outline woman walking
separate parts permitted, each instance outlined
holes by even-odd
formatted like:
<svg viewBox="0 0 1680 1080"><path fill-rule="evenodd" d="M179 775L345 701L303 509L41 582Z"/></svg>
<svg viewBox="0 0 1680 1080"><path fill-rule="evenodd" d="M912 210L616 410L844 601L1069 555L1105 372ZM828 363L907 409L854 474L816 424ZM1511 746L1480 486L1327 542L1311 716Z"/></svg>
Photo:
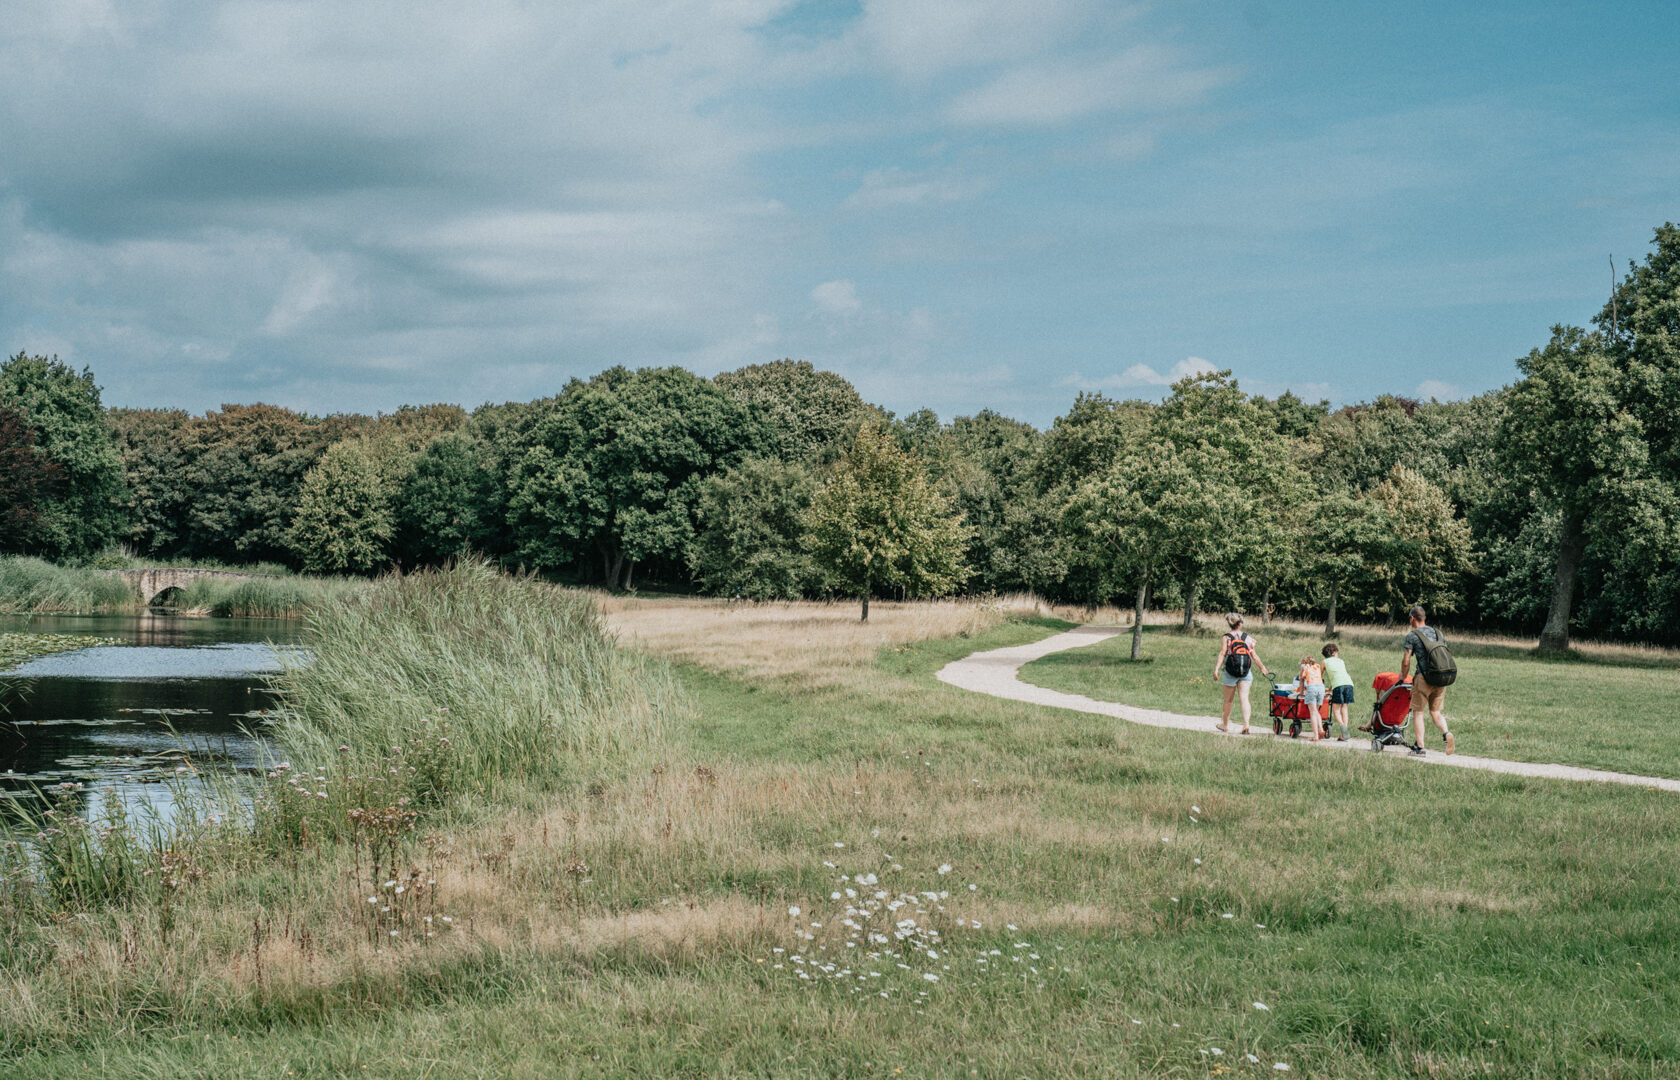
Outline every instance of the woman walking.
<svg viewBox="0 0 1680 1080"><path fill-rule="evenodd" d="M1228 733L1233 696L1239 697L1243 725L1240 735L1250 734L1251 706L1249 694L1253 680L1253 669L1257 667L1270 678L1271 674L1259 657L1254 639L1244 631L1244 618L1238 613L1232 612L1224 616L1231 631L1223 635L1221 649L1215 663L1215 674L1220 678L1223 688L1222 718L1217 730Z"/></svg>

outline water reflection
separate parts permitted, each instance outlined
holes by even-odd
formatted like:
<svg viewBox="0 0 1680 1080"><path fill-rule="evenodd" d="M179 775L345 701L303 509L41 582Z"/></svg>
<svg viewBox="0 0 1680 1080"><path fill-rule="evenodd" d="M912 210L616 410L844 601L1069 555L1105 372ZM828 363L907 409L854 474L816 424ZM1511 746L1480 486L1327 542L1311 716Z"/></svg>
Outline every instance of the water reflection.
<svg viewBox="0 0 1680 1080"><path fill-rule="evenodd" d="M116 637L133 645L94 648L35 660L0 676L0 797L27 795L31 790L71 780L115 792L124 800L164 805L169 801L164 781L177 773L185 751L196 769L253 770L265 763L259 736L275 703L261 675L278 669L279 658L267 641L283 649L296 642L300 627L293 621L192 618L150 612L115 616L30 618L0 617L0 630Z"/></svg>

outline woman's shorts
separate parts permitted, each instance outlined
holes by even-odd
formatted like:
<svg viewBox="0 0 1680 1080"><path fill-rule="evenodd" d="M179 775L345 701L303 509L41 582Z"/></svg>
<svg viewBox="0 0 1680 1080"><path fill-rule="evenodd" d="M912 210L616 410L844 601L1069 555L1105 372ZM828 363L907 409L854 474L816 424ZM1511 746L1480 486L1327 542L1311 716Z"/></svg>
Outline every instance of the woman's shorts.
<svg viewBox="0 0 1680 1080"><path fill-rule="evenodd" d="M1350 685L1340 685L1331 689L1330 704L1351 704L1354 700L1354 687Z"/></svg>
<svg viewBox="0 0 1680 1080"><path fill-rule="evenodd" d="M1253 681L1252 669L1249 674L1240 679L1234 677L1222 669L1221 672L1221 682L1224 687L1235 687L1241 684L1246 683L1251 684Z"/></svg>
<svg viewBox="0 0 1680 1080"><path fill-rule="evenodd" d="M1301 688L1302 701L1307 706L1318 706L1323 704L1325 700L1326 688L1321 684L1312 684Z"/></svg>

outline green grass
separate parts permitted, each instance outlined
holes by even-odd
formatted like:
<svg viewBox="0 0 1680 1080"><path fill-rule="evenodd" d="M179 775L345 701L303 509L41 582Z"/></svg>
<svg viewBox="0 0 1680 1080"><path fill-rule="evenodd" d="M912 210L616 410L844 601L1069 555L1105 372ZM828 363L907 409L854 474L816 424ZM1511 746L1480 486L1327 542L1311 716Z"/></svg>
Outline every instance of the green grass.
<svg viewBox="0 0 1680 1080"><path fill-rule="evenodd" d="M1680 742L1670 737L1668 718L1680 686L1673 661L1658 657L1625 664L1590 658L1541 659L1524 649L1494 645L1456 644L1449 638L1460 666L1459 680L1446 692L1445 710L1460 753L1535 762L1553 762L1653 776L1680 777ZM1212 670L1219 646L1218 635L1186 635L1166 628L1146 627L1142 663L1129 660L1130 632L1099 644L1049 656L1022 667L1021 678L1029 683L1104 700L1195 715L1219 716L1222 689ZM1395 632L1391 648L1344 639L1341 653L1356 684L1356 698L1348 713L1353 726L1366 722L1375 696L1370 683L1377 672L1399 670L1401 632ZM1283 682L1292 679L1301 656L1318 654L1324 639L1295 632L1263 629L1255 633L1261 657ZM1251 699L1257 728L1270 732L1267 680L1257 672ZM1440 750L1439 736L1426 720L1427 748Z"/></svg>
<svg viewBox="0 0 1680 1080"><path fill-rule="evenodd" d="M689 667L681 673L697 707L656 751L660 766L554 795L543 809L480 833L452 832L444 907L478 924L456 948L385 953L341 942L332 958L293 947L358 898L344 895L329 847L207 882L193 899L204 928L164 949L123 911L32 927L0 922L0 1076L278 1077L347 1075L932 1077L1280 1075L1344 1077L1680 1077L1680 913L1680 837L1671 794L1412 767L1376 756L1307 754L1267 741L1217 740L981 697L938 684L930 674L950 658L1054 632L1048 622L896 650L818 690L788 678L748 682ZM800 982L772 949L842 947L830 891L867 870L896 889L949 889L942 955L907 974L883 964L888 1000L835 981ZM796 940L788 905L825 924L814 944ZM254 937L272 951L266 984L251 974ZM1009 960L1019 941L1044 958L1035 976ZM587 885L563 867L587 864ZM983 971L978 952L1001 952Z"/></svg>
<svg viewBox="0 0 1680 1080"><path fill-rule="evenodd" d="M0 672L38 657L79 650L87 647L122 644L119 638L98 638L83 634L63 634L7 632L0 634Z"/></svg>

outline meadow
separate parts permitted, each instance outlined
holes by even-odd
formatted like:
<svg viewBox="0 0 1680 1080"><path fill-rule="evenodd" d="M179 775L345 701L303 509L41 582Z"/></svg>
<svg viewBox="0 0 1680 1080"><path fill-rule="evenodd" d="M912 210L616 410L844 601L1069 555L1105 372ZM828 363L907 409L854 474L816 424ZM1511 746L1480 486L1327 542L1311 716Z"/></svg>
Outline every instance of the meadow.
<svg viewBox="0 0 1680 1080"><path fill-rule="evenodd" d="M556 662L616 665L617 692L643 702L638 737L597 769L547 772L499 789L483 773L503 766L474 747L438 759L461 771L451 799L426 807L401 756L337 766L327 742L270 780L298 809L287 837L205 818L168 884L105 904L63 896L31 908L13 887L0 923L0 1076L274 1077L343 1075L916 1077L1187 1076L1680 1076L1680 914L1672 904L1680 862L1672 794L1410 767L1364 755L1310 754L1270 740L1216 740L966 694L932 679L938 667L973 650L1033 640L1069 625L1022 607L878 605L863 629L849 605L732 606L678 600L618 604L607 624L653 656L613 656L588 647ZM439 645L486 676L501 664L509 682L542 651L484 635L482 620ZM398 822L328 839L321 830L349 815L338 791L378 777ZM412 745L457 708L399 674ZM569 600L526 582L520 619L579 619ZM500 740L490 708L449 731L450 744ZM434 600L386 596L383 610L430 608ZM321 732L353 732L357 719L340 717ZM611 703L578 721L611 724ZM414 655L435 632L384 656Z"/></svg>
<svg viewBox="0 0 1680 1080"><path fill-rule="evenodd" d="M1666 737L1666 717L1680 688L1680 651L1620 645L1586 643L1564 658L1542 658L1533 653L1532 642L1488 636L1459 636L1447 627L1448 642L1460 664L1460 678L1447 692L1445 710L1459 753L1545 763L1559 763L1663 777L1680 777L1680 743ZM1204 618L1190 635L1166 625L1146 625L1142 659L1130 661L1130 633L1087 648L1055 654L1024 666L1019 676L1029 683L1112 701L1194 715L1219 715L1222 689L1213 671L1224 623ZM1370 683L1377 672L1398 672L1404 628L1350 627L1337 639L1355 685L1355 704L1348 709L1352 727L1366 722L1375 696ZM1315 626L1293 623L1250 627L1260 656L1281 682L1292 680L1302 656L1318 656L1325 641ZM1256 670L1253 688L1254 730L1269 734L1269 681ZM1432 754L1443 749L1439 734L1426 722L1426 747Z"/></svg>

